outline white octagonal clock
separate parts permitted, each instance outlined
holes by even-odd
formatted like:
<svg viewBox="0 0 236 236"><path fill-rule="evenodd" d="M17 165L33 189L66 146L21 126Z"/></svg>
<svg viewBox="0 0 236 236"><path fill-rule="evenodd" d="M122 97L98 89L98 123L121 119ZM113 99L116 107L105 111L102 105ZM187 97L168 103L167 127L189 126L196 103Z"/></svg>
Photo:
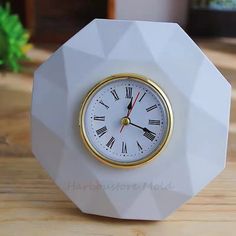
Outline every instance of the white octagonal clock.
<svg viewBox="0 0 236 236"><path fill-rule="evenodd" d="M231 86L196 45L177 24L149 22L109 20L96 19L89 24L63 45L43 64L35 71L32 105L32 151L54 181L79 208L82 212L118 218L129 219L162 220L195 195L222 171L225 165L229 119Z"/></svg>

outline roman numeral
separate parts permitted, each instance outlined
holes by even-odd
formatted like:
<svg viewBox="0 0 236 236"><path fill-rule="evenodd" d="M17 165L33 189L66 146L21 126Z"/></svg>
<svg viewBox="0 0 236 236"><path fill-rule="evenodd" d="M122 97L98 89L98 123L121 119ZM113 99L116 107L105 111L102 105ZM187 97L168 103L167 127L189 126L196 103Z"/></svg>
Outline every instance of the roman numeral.
<svg viewBox="0 0 236 236"><path fill-rule="evenodd" d="M122 142L122 153L127 153L127 147L125 142Z"/></svg>
<svg viewBox="0 0 236 236"><path fill-rule="evenodd" d="M149 125L160 125L160 120L149 120Z"/></svg>
<svg viewBox="0 0 236 236"><path fill-rule="evenodd" d="M157 105L156 104L146 109L147 112L153 111L152 110L157 108Z"/></svg>
<svg viewBox="0 0 236 236"><path fill-rule="evenodd" d="M115 101L119 100L119 97L116 91L117 90L112 90L111 92L114 97Z"/></svg>
<svg viewBox="0 0 236 236"><path fill-rule="evenodd" d="M94 116L94 120L99 121L105 121L105 116Z"/></svg>
<svg viewBox="0 0 236 236"><path fill-rule="evenodd" d="M99 103L103 105L106 109L109 109L109 106L105 104L101 99L99 102Z"/></svg>
<svg viewBox="0 0 236 236"><path fill-rule="evenodd" d="M138 141L136 141L138 148L139 152L140 150L141 152L142 148Z"/></svg>
<svg viewBox="0 0 236 236"><path fill-rule="evenodd" d="M107 130L106 126L105 126L97 130L96 131L97 135L100 137L104 135L107 131Z"/></svg>
<svg viewBox="0 0 236 236"><path fill-rule="evenodd" d="M115 143L115 139L116 138L112 137L111 138L106 145L107 147L111 149L112 148L114 143Z"/></svg>
<svg viewBox="0 0 236 236"><path fill-rule="evenodd" d="M145 131L144 136L150 140L151 141L153 141L155 138L155 134L149 132L146 132Z"/></svg>
<svg viewBox="0 0 236 236"><path fill-rule="evenodd" d="M127 98L131 99L132 97L132 87L126 87L126 98Z"/></svg>
<svg viewBox="0 0 236 236"><path fill-rule="evenodd" d="M141 102L143 98L146 94L146 91L139 100L139 102Z"/></svg>

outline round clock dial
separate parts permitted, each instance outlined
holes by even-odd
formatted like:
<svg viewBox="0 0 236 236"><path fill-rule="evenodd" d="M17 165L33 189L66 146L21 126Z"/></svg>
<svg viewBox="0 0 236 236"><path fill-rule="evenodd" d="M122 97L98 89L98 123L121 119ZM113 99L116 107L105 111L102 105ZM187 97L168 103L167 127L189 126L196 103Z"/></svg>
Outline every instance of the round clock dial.
<svg viewBox="0 0 236 236"><path fill-rule="evenodd" d="M166 96L160 88L153 82L143 77L132 74L120 74L109 77L94 87L85 98L81 109L80 122L81 134L86 147L100 160L113 166L122 167L136 166L146 162L152 159L162 150L170 135L172 127L172 114L170 104Z"/></svg>

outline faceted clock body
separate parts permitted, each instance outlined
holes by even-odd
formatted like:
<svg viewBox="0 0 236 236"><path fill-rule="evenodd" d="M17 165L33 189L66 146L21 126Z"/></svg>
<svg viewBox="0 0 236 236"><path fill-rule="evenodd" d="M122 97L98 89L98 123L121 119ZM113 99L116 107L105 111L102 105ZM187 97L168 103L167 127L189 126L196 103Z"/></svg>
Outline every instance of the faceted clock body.
<svg viewBox="0 0 236 236"><path fill-rule="evenodd" d="M85 145L92 154L104 163L117 167L133 167L147 162L157 156L167 143L170 136L173 122L171 107L166 95L154 82L142 76L133 74L119 74L108 77L94 87L86 97L82 105L80 117L80 127L81 135Z"/></svg>
<svg viewBox="0 0 236 236"><path fill-rule="evenodd" d="M42 166L66 195L85 213L123 219L142 220L162 220L198 193L224 169L226 161L231 95L231 86L183 29L174 23L140 21L95 19L65 43L46 61L34 72L31 118L32 151Z"/></svg>

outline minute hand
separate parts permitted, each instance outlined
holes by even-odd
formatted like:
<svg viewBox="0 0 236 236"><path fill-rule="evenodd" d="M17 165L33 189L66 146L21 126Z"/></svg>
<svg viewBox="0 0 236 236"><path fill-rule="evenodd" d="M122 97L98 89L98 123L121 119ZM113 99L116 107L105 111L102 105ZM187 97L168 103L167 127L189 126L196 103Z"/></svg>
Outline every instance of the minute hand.
<svg viewBox="0 0 236 236"><path fill-rule="evenodd" d="M141 129L145 132L147 132L149 133L156 134L145 127L142 127L131 122L130 125L134 126Z"/></svg>

